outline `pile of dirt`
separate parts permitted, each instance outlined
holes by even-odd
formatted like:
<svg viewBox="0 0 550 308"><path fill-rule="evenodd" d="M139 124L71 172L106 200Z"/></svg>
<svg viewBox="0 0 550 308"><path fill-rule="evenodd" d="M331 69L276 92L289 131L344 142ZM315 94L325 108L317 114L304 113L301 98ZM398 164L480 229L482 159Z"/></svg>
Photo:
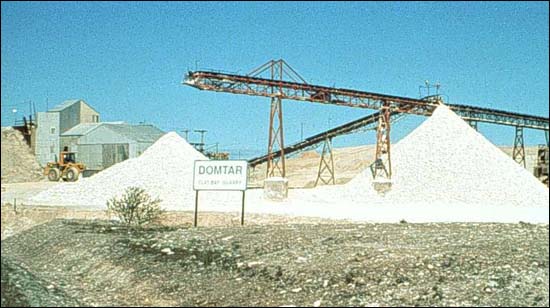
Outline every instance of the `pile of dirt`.
<svg viewBox="0 0 550 308"><path fill-rule="evenodd" d="M64 292L50 284L49 285L9 258L1 256L1 307L76 307L81 306L79 302L67 296Z"/></svg>
<svg viewBox="0 0 550 308"><path fill-rule="evenodd" d="M42 170L30 148L24 139L23 135L20 131L16 130L11 127L1 127L1 170L2 174L1 179L2 183L33 182L43 180L44 178Z"/></svg>
<svg viewBox="0 0 550 308"><path fill-rule="evenodd" d="M152 227L130 229L119 224L73 220L58 220L10 237L2 242L2 254L20 262L33 274L88 306L280 306L284 305L313 306L549 306L548 225L506 224L356 224L283 225L205 228Z"/></svg>

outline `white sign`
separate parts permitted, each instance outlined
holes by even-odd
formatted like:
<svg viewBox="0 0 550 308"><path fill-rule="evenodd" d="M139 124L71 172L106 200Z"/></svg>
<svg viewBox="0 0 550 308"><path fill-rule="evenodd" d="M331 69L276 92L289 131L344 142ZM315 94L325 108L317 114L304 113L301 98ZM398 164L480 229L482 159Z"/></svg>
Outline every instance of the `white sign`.
<svg viewBox="0 0 550 308"><path fill-rule="evenodd" d="M194 190L246 190L247 184L247 161L241 160L209 160L205 161L195 161L194 168L194 179L193 186Z"/></svg>

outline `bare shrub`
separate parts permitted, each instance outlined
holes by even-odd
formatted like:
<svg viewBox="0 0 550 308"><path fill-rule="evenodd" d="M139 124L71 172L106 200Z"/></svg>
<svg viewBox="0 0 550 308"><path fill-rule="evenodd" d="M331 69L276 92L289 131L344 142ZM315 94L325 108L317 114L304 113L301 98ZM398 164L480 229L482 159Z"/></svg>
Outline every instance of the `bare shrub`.
<svg viewBox="0 0 550 308"><path fill-rule="evenodd" d="M120 219L122 223L133 225L141 225L150 223L160 216L164 212L160 207L161 200L157 198L153 200L149 194L142 188L138 187L128 187L123 196L119 199L114 197L107 201L107 213L110 214L112 213Z"/></svg>

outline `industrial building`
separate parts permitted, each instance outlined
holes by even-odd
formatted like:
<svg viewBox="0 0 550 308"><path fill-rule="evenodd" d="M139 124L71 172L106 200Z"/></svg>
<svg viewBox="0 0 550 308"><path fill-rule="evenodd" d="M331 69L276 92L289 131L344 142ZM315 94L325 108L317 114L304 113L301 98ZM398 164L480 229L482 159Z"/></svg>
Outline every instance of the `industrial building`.
<svg viewBox="0 0 550 308"><path fill-rule="evenodd" d="M165 133L152 125L131 125L120 122L105 123L82 123L61 134L60 139L60 144L61 148L68 147L69 150L77 152L77 160L84 163L86 167L85 175L99 171L124 160L138 156Z"/></svg>
<svg viewBox="0 0 550 308"><path fill-rule="evenodd" d="M82 99L75 99L66 101L45 112L36 112L36 125L32 127L31 140L31 146L40 165L44 166L49 162L56 161L60 151L66 147L71 151L76 152L76 159L86 165L85 176L95 173L123 160L139 156L142 152L165 133L152 125L133 125L122 122L99 122L100 116L98 112Z"/></svg>

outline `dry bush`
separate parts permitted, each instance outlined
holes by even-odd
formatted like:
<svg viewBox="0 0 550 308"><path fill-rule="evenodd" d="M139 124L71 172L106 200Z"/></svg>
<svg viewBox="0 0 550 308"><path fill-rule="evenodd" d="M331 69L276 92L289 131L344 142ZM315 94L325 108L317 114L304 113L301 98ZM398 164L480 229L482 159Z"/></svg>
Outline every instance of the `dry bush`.
<svg viewBox="0 0 550 308"><path fill-rule="evenodd" d="M149 223L153 221L157 218L164 212L160 207L161 200L157 198L154 201L149 194L143 189L138 187L128 187L123 196L119 199L115 197L107 201L107 210L108 214L113 213L119 218L122 223L134 225L141 225Z"/></svg>

